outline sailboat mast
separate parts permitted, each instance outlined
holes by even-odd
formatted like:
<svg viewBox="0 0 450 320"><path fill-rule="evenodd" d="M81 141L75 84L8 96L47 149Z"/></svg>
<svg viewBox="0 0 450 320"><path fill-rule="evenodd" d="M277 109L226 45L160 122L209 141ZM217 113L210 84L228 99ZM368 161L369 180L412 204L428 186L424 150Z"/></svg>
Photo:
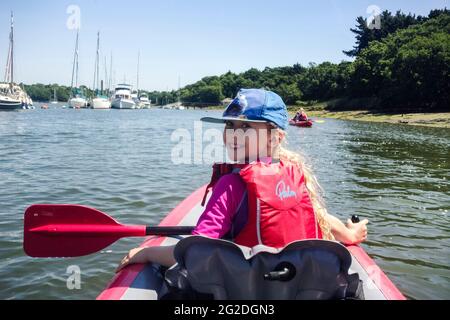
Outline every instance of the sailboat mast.
<svg viewBox="0 0 450 320"><path fill-rule="evenodd" d="M96 55L94 73L94 79L93 90L96 91L98 90L99 82L99 46L100 32L98 32L97 35L97 42Z"/></svg>
<svg viewBox="0 0 450 320"><path fill-rule="evenodd" d="M100 40L100 32L98 32L97 45L96 59L97 61L97 68L96 72L97 76L96 82L97 88L96 88L98 91L99 83L99 56Z"/></svg>
<svg viewBox="0 0 450 320"><path fill-rule="evenodd" d="M138 56L137 71L137 93L139 99L139 76L140 60L140 51L138 51Z"/></svg>
<svg viewBox="0 0 450 320"><path fill-rule="evenodd" d="M78 86L78 81L79 65L79 50L78 43L79 38L78 31L77 32L77 38L76 55L76 73L75 84L77 88Z"/></svg>
<svg viewBox="0 0 450 320"><path fill-rule="evenodd" d="M104 57L104 90L106 91L107 84L108 82L107 65L107 59L105 55ZM104 94L103 91L102 94Z"/></svg>
<svg viewBox="0 0 450 320"><path fill-rule="evenodd" d="M14 68L13 61L13 56L14 52L13 43L14 39L13 34L13 12L11 12L11 29L9 37L9 44L7 60L5 72L4 81L10 84L10 91L12 91L13 81L13 72Z"/></svg>
<svg viewBox="0 0 450 320"><path fill-rule="evenodd" d="M13 13L11 10L11 24L10 43L11 48L10 59L10 80L11 90L14 80L14 28Z"/></svg>
<svg viewBox="0 0 450 320"><path fill-rule="evenodd" d="M4 77L4 82L8 82L9 84L9 78L10 62L10 54L11 50L10 49L10 45L8 49L8 54L7 56L5 72Z"/></svg>
<svg viewBox="0 0 450 320"><path fill-rule="evenodd" d="M180 106L180 81L181 83L180 74L178 77L178 91L177 93L178 103Z"/></svg>
<svg viewBox="0 0 450 320"><path fill-rule="evenodd" d="M74 54L73 67L72 71L71 88L75 87L74 86L74 77L75 79L75 86L77 86L78 76L75 76L75 73L78 73L78 44L79 34L79 30L77 29L76 41Z"/></svg>
<svg viewBox="0 0 450 320"><path fill-rule="evenodd" d="M112 76L113 78L112 72L113 58L112 53L111 51L110 62L110 72L109 76L110 76L109 81L109 85L108 87L110 93L112 89Z"/></svg>

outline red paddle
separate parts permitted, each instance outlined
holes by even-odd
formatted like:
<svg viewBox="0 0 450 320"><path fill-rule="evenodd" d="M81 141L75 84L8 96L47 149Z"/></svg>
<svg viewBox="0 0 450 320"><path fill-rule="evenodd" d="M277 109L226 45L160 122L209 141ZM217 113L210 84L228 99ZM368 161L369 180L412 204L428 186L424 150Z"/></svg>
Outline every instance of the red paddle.
<svg viewBox="0 0 450 320"><path fill-rule="evenodd" d="M24 252L31 257L74 257L86 255L96 252L108 246L123 237L141 237L149 235L158 235L163 236L191 234L194 227L190 226L162 227L153 227L141 225L123 225L104 213L89 207L77 205L50 205L43 204L30 206L26 211L24 217Z"/></svg>

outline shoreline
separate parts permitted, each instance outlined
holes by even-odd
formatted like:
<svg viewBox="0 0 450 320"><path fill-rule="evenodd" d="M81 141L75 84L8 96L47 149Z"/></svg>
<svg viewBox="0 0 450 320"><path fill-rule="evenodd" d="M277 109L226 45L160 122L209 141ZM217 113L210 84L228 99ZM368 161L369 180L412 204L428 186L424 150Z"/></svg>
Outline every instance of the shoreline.
<svg viewBox="0 0 450 320"><path fill-rule="evenodd" d="M304 106L304 108L309 118L329 118L334 119L356 121L377 122L403 125L420 126L443 128L450 129L450 112L420 113L392 113L372 112L368 110L338 111L331 111L325 110L323 105L319 104L320 105ZM293 118L297 110L301 110L299 106L288 106L288 111L290 119ZM223 111L225 107L223 106L211 106L202 108L205 111ZM36 101L36 103L43 104L51 104L46 102L40 102ZM64 103L66 102L58 102L58 104Z"/></svg>
<svg viewBox="0 0 450 320"><path fill-rule="evenodd" d="M378 122L398 124L405 125L422 126L444 128L450 129L450 112L424 113L410 113L398 114L378 113L374 113L367 110L343 111L336 111L318 110L311 107L303 107L307 113L309 117L328 118L357 121ZM288 113L293 117L295 113L293 110Z"/></svg>
<svg viewBox="0 0 450 320"><path fill-rule="evenodd" d="M402 113L376 113L366 110L340 111L327 111L321 106L314 105L303 107L308 115L308 117L319 118L330 118L335 119L357 121L376 122L389 123L403 125L421 126L443 128L450 129L450 112L420 113L414 113L410 112L401 114ZM288 106L288 112L291 119L294 116L296 111L300 109L300 107L294 106ZM204 110L219 111L223 111L224 107L212 107L204 108Z"/></svg>

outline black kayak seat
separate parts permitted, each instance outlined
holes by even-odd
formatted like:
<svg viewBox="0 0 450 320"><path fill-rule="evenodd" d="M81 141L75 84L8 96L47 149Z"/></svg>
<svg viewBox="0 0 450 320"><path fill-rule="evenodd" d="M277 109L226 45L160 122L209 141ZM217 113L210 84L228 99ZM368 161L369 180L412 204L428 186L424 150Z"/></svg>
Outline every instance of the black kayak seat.
<svg viewBox="0 0 450 320"><path fill-rule="evenodd" d="M174 253L177 264L165 272L165 279L169 292L183 293L181 298L210 297L217 300L318 300L341 299L363 299L362 285L357 274L348 275L352 259L351 254L342 244L333 241L319 240L305 240L292 242L282 249L277 249L261 245L251 248L240 246L230 241L214 239L200 236L190 236L177 243Z"/></svg>

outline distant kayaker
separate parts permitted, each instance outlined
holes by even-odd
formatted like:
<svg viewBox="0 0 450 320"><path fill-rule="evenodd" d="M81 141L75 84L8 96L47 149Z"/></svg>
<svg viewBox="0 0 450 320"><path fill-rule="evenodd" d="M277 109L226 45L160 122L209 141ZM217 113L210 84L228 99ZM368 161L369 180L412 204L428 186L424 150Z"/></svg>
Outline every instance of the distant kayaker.
<svg viewBox="0 0 450 320"><path fill-rule="evenodd" d="M278 94L260 89L241 89L236 97L226 109L220 118L201 118L205 122L225 123L224 141L229 157L235 163L216 165L211 183L212 194L192 234L221 239L229 239L239 244L251 247L258 244L280 248L295 240L310 239L319 239L336 240L346 244L356 244L367 240L367 219L355 224L348 220L346 226L337 218L328 213L320 195L321 189L315 177L300 154L288 150L281 145L285 141L288 116L286 106ZM117 270L129 264L152 262L167 266L172 266L175 262L173 254L174 246L158 246L132 249L122 261ZM253 133L257 141L251 141L244 136L251 137Z"/></svg>
<svg viewBox="0 0 450 320"><path fill-rule="evenodd" d="M304 109L302 108L301 107L300 111L298 111L293 119L295 121L308 121L308 117Z"/></svg>

